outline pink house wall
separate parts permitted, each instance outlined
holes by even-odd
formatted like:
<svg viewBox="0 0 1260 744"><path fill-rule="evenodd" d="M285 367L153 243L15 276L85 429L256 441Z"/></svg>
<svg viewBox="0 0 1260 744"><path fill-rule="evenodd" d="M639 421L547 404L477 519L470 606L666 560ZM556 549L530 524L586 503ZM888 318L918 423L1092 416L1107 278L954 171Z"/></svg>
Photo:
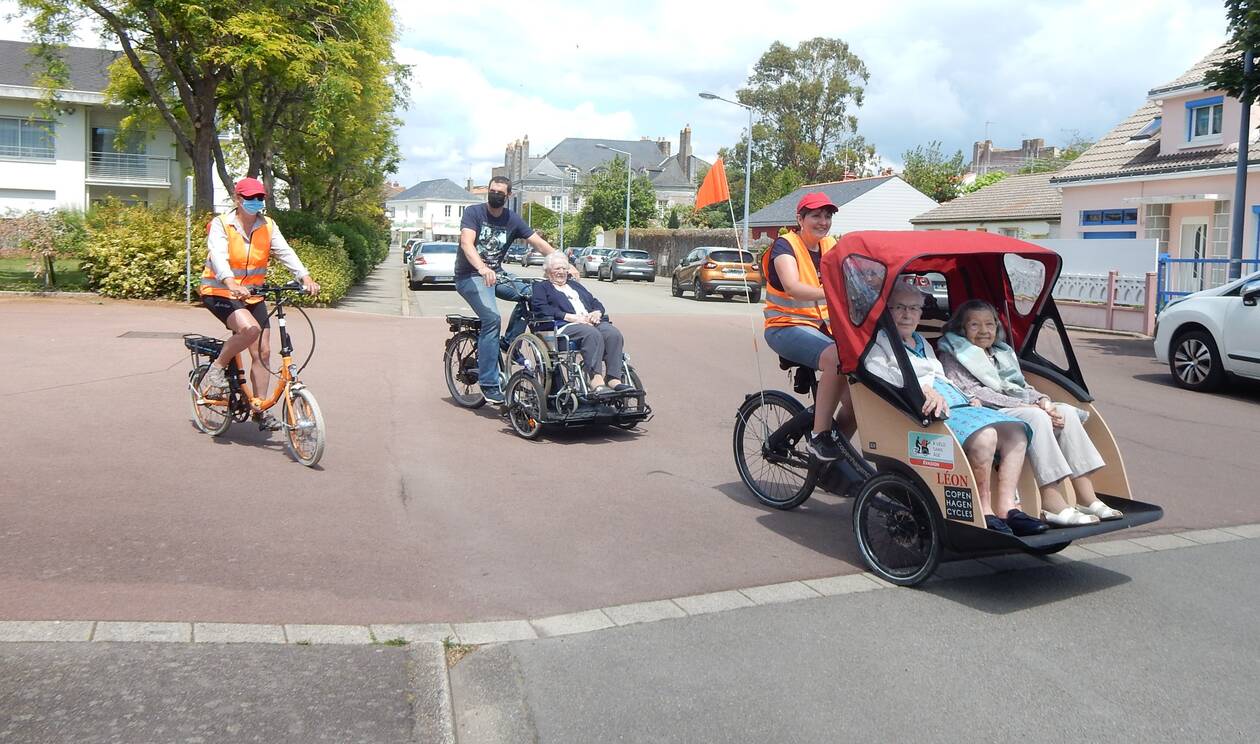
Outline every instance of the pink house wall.
<svg viewBox="0 0 1260 744"><path fill-rule="evenodd" d="M1065 238L1081 237L1082 232L1114 232L1135 231L1138 238L1145 238L1145 205L1124 199L1147 197L1213 194L1232 202L1234 187L1233 170L1216 175L1192 177L1173 177L1156 180L1108 182L1076 185L1066 184L1061 187L1063 198L1061 236ZM1244 258L1256 257L1256 219L1251 207L1260 203L1260 172L1251 172L1248 177L1244 232ZM1211 216L1214 204L1212 200L1174 202L1170 231L1169 252L1177 258L1176 247L1179 242L1180 220L1187 216ZM1138 221L1137 225L1081 226L1081 212L1086 210L1138 208Z"/></svg>
<svg viewBox="0 0 1260 744"><path fill-rule="evenodd" d="M1238 143L1238 126L1241 104L1238 99L1226 96L1223 102L1222 139L1218 142L1190 147L1186 140L1187 130L1187 111L1185 104L1189 101L1215 97L1222 94L1218 91L1199 91L1163 99L1161 110L1162 121L1160 135L1160 156L1179 153L1184 150L1207 149L1214 149ZM1251 115L1253 123L1260 115L1260 106L1253 105Z"/></svg>

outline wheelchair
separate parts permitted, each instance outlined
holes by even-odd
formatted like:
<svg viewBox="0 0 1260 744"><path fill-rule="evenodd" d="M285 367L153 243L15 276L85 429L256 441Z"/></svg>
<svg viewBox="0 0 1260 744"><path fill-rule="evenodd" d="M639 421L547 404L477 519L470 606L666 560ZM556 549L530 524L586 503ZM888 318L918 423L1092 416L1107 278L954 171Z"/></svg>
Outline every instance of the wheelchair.
<svg viewBox="0 0 1260 744"><path fill-rule="evenodd" d="M557 329L552 318L528 314L529 298L527 294L517 302L524 305L528 320L527 329L500 352L500 383L505 399L502 413L518 436L528 439L537 439L545 426L563 427L607 425L629 430L652 418L641 377L631 363L628 354L623 354L625 382L632 389L596 395L582 369L581 352L570 337ZM486 403L478 388L477 338L482 323L476 316L446 315L451 335L446 341L444 355L445 375L448 389L456 403L464 407L478 408Z"/></svg>

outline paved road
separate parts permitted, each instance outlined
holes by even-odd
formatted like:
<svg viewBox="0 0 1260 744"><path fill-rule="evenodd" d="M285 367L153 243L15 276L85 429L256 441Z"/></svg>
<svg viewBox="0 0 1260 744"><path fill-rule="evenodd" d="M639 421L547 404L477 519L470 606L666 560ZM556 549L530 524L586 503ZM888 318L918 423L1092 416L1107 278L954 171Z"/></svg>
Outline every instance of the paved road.
<svg viewBox="0 0 1260 744"><path fill-rule="evenodd" d="M936 583L923 590L874 591L479 649L451 669L451 685L460 742L749 742L913 741L918 742L1253 742L1260 738L1260 710L1254 705L1260 649L1254 623L1260 600L1253 568L1260 559L1260 540L1249 540Z"/></svg>
<svg viewBox="0 0 1260 744"><path fill-rule="evenodd" d="M511 619L861 570L848 528L849 503L823 494L792 514L757 507L739 483L728 451L734 407L759 384L746 304L666 299L673 314L636 314L630 297L663 290L659 285L595 285L617 317L658 416L636 433L604 430L554 433L533 444L516 438L491 411L463 411L450 402L440 378L444 324L438 319L315 310L319 353L303 376L318 396L329 425L328 453L317 471L299 467L286 456L278 438L238 425L217 441L197 433L188 421L187 357L176 335L183 331L218 332L211 316L202 309L150 303L0 299L0 452L0 619L63 619L350 623ZM1228 395L1196 395L1172 388L1145 341L1078 334L1078 354L1123 451L1137 492L1166 508L1167 517L1148 532L1260 522L1254 442L1260 437L1260 389L1238 385ZM763 344L756 359L767 386L788 387ZM309 334L294 318L298 349L310 349Z"/></svg>

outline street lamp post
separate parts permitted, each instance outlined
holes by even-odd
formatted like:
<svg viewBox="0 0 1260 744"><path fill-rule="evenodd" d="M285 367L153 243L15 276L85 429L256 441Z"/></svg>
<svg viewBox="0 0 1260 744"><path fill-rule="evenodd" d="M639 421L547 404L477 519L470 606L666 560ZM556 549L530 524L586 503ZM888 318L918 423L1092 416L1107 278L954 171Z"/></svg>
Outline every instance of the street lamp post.
<svg viewBox="0 0 1260 744"><path fill-rule="evenodd" d="M609 150L627 156L627 183L626 206L625 237L623 249L628 249L630 246L629 242L630 228L630 197L632 170L631 166L632 158L631 153L626 151L611 147L601 143L595 145L596 148Z"/></svg>
<svg viewBox="0 0 1260 744"><path fill-rule="evenodd" d="M751 164L751 153L753 142L753 117L754 107L721 97L709 92L700 92L700 97L707 100L720 100L746 109L748 113L748 139L746 147L746 155L743 224L743 250L749 250L749 236L750 232L749 215Z"/></svg>

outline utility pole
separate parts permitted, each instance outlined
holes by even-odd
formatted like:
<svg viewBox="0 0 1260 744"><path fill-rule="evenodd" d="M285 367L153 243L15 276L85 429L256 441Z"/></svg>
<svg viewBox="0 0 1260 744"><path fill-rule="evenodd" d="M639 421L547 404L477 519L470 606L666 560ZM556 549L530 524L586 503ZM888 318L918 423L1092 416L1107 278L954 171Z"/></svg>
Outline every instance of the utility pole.
<svg viewBox="0 0 1260 744"><path fill-rule="evenodd" d="M1230 280L1241 278L1242 274L1243 232L1244 228L1247 172L1250 146L1250 109L1252 101L1252 94L1249 81L1254 69L1254 52L1248 49L1244 56L1243 85L1240 110L1240 129L1234 198L1231 206L1230 261L1228 268L1228 276Z"/></svg>

